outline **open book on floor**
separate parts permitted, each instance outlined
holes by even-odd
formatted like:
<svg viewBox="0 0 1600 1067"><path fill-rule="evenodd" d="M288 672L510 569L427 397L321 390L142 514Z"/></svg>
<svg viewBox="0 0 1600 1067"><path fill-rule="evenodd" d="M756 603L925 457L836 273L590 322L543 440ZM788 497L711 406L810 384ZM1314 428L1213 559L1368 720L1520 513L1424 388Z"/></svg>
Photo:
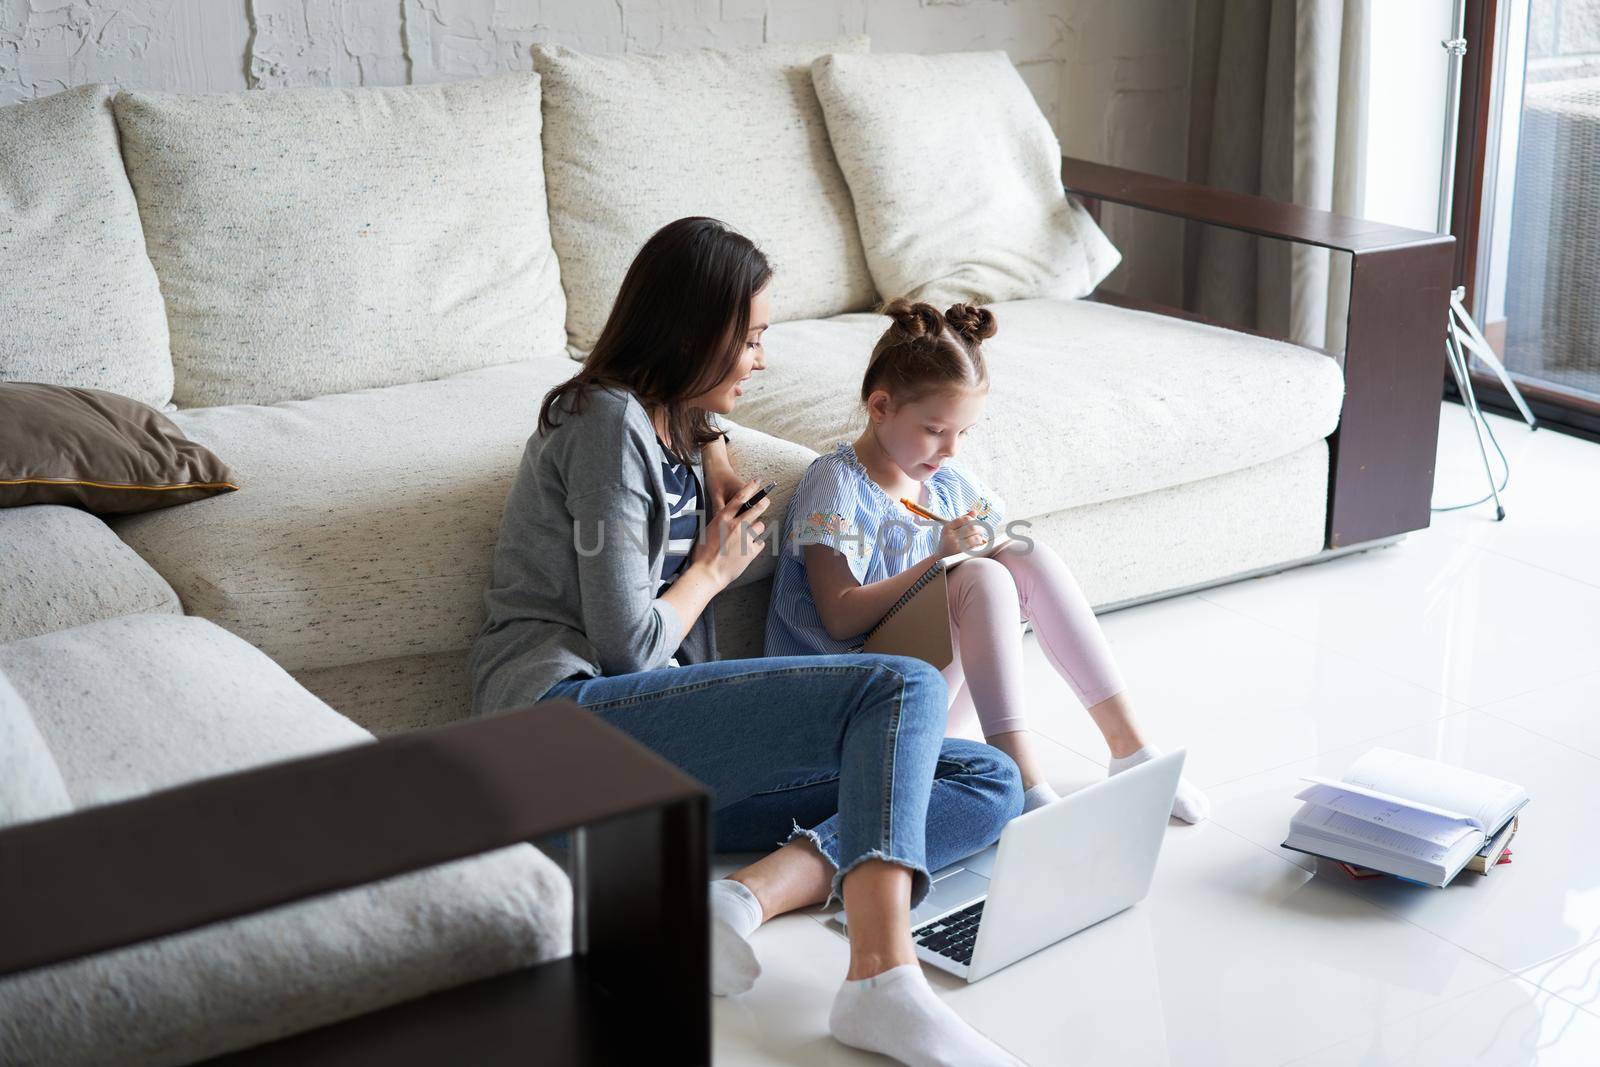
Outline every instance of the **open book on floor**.
<svg viewBox="0 0 1600 1067"><path fill-rule="evenodd" d="M1529 800L1524 788L1486 775L1385 748L1377 748L1362 756L1338 782L1310 775L1302 779L1312 783L1295 796L1304 803L1291 819L1286 848L1387 873L1432 886L1445 886L1492 840L1506 831L1511 820Z"/></svg>
<svg viewBox="0 0 1600 1067"><path fill-rule="evenodd" d="M954 655L952 634L949 621L948 572L965 560L989 556L1012 539L1002 534L981 548L945 557L931 564L889 609L879 623L867 633L862 650L871 653L909 656L922 659L942 671L952 662Z"/></svg>
<svg viewBox="0 0 1600 1067"><path fill-rule="evenodd" d="M1509 846L1519 826L1519 818L1514 816L1491 840L1469 859L1463 870L1487 876L1495 867L1511 863L1512 851ZM1340 861L1339 866L1356 879L1383 876L1385 872L1363 867Z"/></svg>

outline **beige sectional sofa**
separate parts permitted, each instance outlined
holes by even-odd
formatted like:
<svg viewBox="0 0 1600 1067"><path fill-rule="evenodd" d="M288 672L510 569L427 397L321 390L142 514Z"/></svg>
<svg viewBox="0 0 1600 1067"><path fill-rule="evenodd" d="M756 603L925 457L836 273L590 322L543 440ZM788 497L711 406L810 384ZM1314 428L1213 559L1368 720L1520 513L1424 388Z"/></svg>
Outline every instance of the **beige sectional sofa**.
<svg viewBox="0 0 1600 1067"><path fill-rule="evenodd" d="M814 454L855 431L854 387L879 327L859 235L806 70L817 54L866 48L856 39L831 45L645 57L584 57L556 48L539 56L544 78L513 76L454 86L372 91L314 90L204 97L123 92L109 102L172 333L176 423L234 467L242 492L112 522L115 531L173 587L186 612L212 620L256 645L332 706L378 733L452 720L467 713L463 672L506 489L543 392L573 370L563 343L593 334L632 248L670 216L713 213L759 237L777 267L778 319L768 337L768 365L736 412L735 457L746 475L779 480L778 506ZM1338 367L1324 355L1250 335L1081 300L1027 299L999 304L993 389L983 426L967 458L1021 517L1064 550L1094 602L1104 606L1306 558L1322 549L1329 435L1337 426L1342 390ZM716 606L725 653L758 652L769 564L760 565ZM433 349L390 352L394 323L425 322L433 305L462 322L461 307L476 308L472 338L433 334ZM407 248L451 231L464 243L492 230L497 244L438 264L419 261ZM651 101L653 140L641 146L638 123L604 122L632 94ZM491 171L462 206L431 191L442 178L461 183L475 161ZM676 135L724 111L741 116L737 130L684 145ZM429 145L447 125L467 142L450 161ZM412 234L436 202L453 226ZM524 174L541 142L553 146L542 173ZM712 185L706 159L722 160L729 180ZM312 395L333 382L372 386Z"/></svg>

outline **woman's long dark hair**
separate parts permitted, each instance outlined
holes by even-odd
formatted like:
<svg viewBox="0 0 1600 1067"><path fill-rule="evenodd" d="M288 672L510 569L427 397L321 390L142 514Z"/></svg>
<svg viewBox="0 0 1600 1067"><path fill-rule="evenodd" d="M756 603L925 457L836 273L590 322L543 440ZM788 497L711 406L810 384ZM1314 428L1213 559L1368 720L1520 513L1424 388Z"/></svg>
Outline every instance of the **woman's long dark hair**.
<svg viewBox="0 0 1600 1067"><path fill-rule="evenodd" d="M551 418L554 405L565 400L570 411L580 411L585 394L596 384L630 390L646 408L664 407L673 447L686 452L717 438L704 411L685 402L711 389L732 371L747 340L750 299L767 284L773 272L764 254L748 239L714 218L686 217L667 224L649 238L630 265L604 328L578 373L546 394L539 415L539 430L546 433L559 424Z"/></svg>

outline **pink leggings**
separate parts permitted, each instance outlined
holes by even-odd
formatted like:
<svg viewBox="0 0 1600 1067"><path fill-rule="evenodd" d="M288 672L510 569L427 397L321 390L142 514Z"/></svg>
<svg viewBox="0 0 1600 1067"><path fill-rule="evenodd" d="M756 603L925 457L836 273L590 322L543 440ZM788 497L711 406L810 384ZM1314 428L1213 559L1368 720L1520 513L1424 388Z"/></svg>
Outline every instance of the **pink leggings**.
<svg viewBox="0 0 1600 1067"><path fill-rule="evenodd" d="M1003 548L991 557L966 560L949 573L951 623L956 656L943 673L952 697L950 726L952 730L975 709L985 737L1026 729L1022 633L1020 620L1030 621L1048 662L1071 687L1086 709L1122 691L1125 686L1095 615L1065 563L1049 547L1036 541L1028 551L1017 545Z"/></svg>

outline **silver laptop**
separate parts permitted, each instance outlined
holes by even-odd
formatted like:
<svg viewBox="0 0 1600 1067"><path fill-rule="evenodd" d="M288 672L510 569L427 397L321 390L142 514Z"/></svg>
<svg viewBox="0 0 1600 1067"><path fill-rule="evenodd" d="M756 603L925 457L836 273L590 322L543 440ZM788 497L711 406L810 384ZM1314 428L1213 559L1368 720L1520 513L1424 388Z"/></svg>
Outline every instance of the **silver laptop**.
<svg viewBox="0 0 1600 1067"><path fill-rule="evenodd" d="M933 885L924 901L912 913L912 934L919 960L970 981L976 981L1135 904L1148 894L1186 753L1180 749L1078 790L1059 801L1015 818L1006 826L997 844L933 873ZM845 927L849 919L841 910L834 920Z"/></svg>

